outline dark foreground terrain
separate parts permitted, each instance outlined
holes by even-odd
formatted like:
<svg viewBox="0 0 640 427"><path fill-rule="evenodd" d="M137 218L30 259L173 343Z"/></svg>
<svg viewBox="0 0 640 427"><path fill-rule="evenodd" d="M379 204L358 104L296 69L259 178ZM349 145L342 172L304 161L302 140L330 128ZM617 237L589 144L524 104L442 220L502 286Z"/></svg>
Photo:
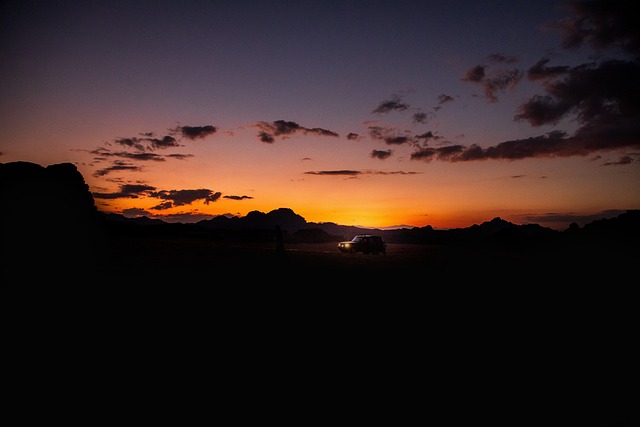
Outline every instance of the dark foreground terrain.
<svg viewBox="0 0 640 427"><path fill-rule="evenodd" d="M600 285L615 286L632 285L631 276L638 259L637 249L626 246L572 242L528 247L520 245L456 244L441 245L388 243L386 255L340 253L336 242L318 243L286 243L283 252L276 252L275 243L225 240L221 241L186 237L146 237L112 236L108 240L95 271L99 276L113 280L146 279L159 280L181 278L200 278L204 281L223 281L250 283L311 285L323 281L330 286L364 286L372 284L400 286L441 286L449 284L489 286L503 284L521 287L572 286Z"/></svg>
<svg viewBox="0 0 640 427"><path fill-rule="evenodd" d="M235 417L255 412L263 421L275 417L300 423L300 414L331 422L370 419L391 425L433 421L434 425L637 427L638 350L637 345L640 222L638 210L582 229L550 234L538 227L515 227L498 219L463 230L440 232L428 228L385 233L388 255L342 254L337 247L338 228L323 231L286 211L247 215L251 227L230 229L216 221L203 228L104 223L82 177L72 164L42 166L22 162L0 165L0 193L5 203L0 210L0 281L3 286L5 364L9 405L29 417L35 406L51 417L110 413L115 389L119 400L139 403L151 397L199 401L213 390ZM256 220L273 218L291 231L281 254L276 251L272 222L256 229ZM294 221L309 229L293 234ZM94 405L106 401L110 408Z"/></svg>
<svg viewBox="0 0 640 427"><path fill-rule="evenodd" d="M124 233L106 233L90 239L79 233L71 236L51 232L44 238L26 233L4 242L3 259L5 277L16 280L61 278L71 282L82 281L112 283L172 283L189 280L193 283L291 284L305 286L321 283L327 286L358 287L373 285L401 287L427 286L433 289L447 285L482 286L508 285L514 289L530 288L536 291L549 287L559 290L574 287L602 287L610 288L635 286L640 251L634 240L560 240L538 244L512 243L465 242L438 244L387 243L387 254L341 253L336 242L312 243L284 243L284 251L278 252L274 241L262 239L219 239L195 235L135 235Z"/></svg>

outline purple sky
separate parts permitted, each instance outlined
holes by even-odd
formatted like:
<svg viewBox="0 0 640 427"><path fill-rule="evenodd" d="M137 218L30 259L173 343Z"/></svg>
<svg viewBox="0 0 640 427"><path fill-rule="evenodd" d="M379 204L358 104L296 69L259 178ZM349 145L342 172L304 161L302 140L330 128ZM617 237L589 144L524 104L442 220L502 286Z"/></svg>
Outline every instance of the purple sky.
<svg viewBox="0 0 640 427"><path fill-rule="evenodd" d="M187 222L227 213L236 215L289 207L310 221L331 221L349 225L386 226L401 224L443 227L465 226L499 216L516 223L534 222L558 228L640 207L640 73L638 32L631 1L399 1L6 1L0 8L0 162L30 161L44 165L72 161L82 172L101 210Z"/></svg>

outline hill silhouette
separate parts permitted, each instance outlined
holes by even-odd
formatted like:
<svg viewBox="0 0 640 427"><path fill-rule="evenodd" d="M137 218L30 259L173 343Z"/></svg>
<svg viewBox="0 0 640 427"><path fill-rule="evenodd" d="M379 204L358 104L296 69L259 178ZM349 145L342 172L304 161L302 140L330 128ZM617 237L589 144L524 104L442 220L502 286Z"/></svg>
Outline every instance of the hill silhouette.
<svg viewBox="0 0 640 427"><path fill-rule="evenodd" d="M69 163L56 164L45 167L29 162L0 163L0 196L2 203L0 210L0 228L2 251L2 263L5 269L10 269L31 275L35 275L73 270L82 271L86 268L99 266L102 248L101 241L104 232L102 215L97 211L93 198L83 177L74 165ZM77 269L80 264L84 269Z"/></svg>
<svg viewBox="0 0 640 427"><path fill-rule="evenodd" d="M276 225L284 231L284 244L290 249L305 247L309 244L325 244L324 252L338 252L334 243L350 239L357 234L380 234L389 245L410 245L414 248L455 248L455 255L437 262L449 273L460 274L453 266L458 262L482 269L493 263L493 269L509 267L512 272L539 262L547 269L587 263L600 265L598 272L622 266L624 262L634 262L637 255L640 237L640 210L630 210L614 218L594 221L581 228L574 224L564 231L558 231L535 224L517 225L496 217L491 220L465 228L437 230L429 226L386 230L348 226L332 223L309 222L289 208L279 208L266 213L253 211L244 216L219 216L196 223L170 223L146 217L128 218L117 214L98 212L85 180L75 166L69 163L56 164L45 167L29 162L0 163L0 180L2 260L6 267L16 268L28 261L34 261L53 272L63 272L80 265L84 271L103 270L105 258L134 265L134 260L118 258L117 252L144 239L148 241L171 240L173 245L195 242L199 245L214 244L224 248L222 257L231 265L248 265L252 260L259 265L268 265L261 255L273 247ZM433 256L428 260L415 256L410 267L416 272L425 265L434 266ZM343 258L326 262L321 268L326 271L331 270L332 262L345 264L360 257ZM245 249L239 253L237 263L233 263L233 249L242 243ZM366 269L394 268L379 262ZM158 249L149 243L144 250L151 251ZM174 261L174 270L179 271L182 265ZM509 261L499 265L494 262L500 259ZM131 254L130 258L140 257L142 254ZM247 257L248 246L254 251ZM313 268L310 254L308 268ZM146 260L153 261L154 257L150 254Z"/></svg>

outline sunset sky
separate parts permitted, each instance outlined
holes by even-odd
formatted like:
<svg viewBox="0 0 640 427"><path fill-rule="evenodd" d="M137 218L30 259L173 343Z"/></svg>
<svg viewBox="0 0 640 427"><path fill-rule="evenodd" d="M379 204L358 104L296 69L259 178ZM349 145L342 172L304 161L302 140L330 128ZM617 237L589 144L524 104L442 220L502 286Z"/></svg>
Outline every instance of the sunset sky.
<svg viewBox="0 0 640 427"><path fill-rule="evenodd" d="M8 0L0 8L0 162L28 161L43 165L72 162L83 175L100 211L162 219L169 222L193 222L225 214L243 216L250 212L289 208L309 221L380 228L398 226L468 227L498 217L517 224L535 223L558 230L640 208L640 39L632 1L565 2L556 0L312 1L54 1Z"/></svg>

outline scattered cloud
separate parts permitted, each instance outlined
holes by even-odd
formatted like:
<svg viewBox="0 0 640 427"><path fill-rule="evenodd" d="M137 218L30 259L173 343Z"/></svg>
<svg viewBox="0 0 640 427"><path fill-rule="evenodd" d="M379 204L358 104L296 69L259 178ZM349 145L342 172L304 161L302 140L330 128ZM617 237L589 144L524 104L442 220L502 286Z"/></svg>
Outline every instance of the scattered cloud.
<svg viewBox="0 0 640 427"><path fill-rule="evenodd" d="M509 64L514 63L518 61L518 57L511 55L506 55L497 53L493 53L493 54L488 55L487 59L492 62L499 63L505 63Z"/></svg>
<svg viewBox="0 0 640 427"><path fill-rule="evenodd" d="M138 198L141 196L145 196L157 189L155 187L143 184L121 184L119 192L109 193L102 193L96 192L92 193L94 198L103 199L133 198Z"/></svg>
<svg viewBox="0 0 640 427"><path fill-rule="evenodd" d="M165 190L154 192L150 192L149 196L161 199L162 200L166 200L166 202L155 207L153 209L159 210L168 209L177 206L191 204L196 201L201 200L206 204L217 201L221 197L221 193L206 189L198 189L194 190Z"/></svg>
<svg viewBox="0 0 640 427"><path fill-rule="evenodd" d="M569 6L573 15L548 26L561 32L563 48L576 49L586 44L600 53L609 48L631 56L627 59L604 57L600 60L576 65L551 65L548 57L542 58L528 69L526 76L529 81L541 83L542 91L520 105L514 115L514 120L528 123L533 127L558 124L563 120L570 120L580 124L572 135L558 129L539 136L525 139L505 141L489 147L455 145L437 148L419 147L410 155L413 160L430 161L434 159L453 162L494 159L506 159L513 160L538 157L584 156L603 150L640 149L640 34L633 18L632 2L612 2L604 0L589 1L571 1ZM525 74L518 70L490 70L486 65L477 65L468 69L461 80L481 85L488 102L498 102L497 94L516 86ZM623 165L638 161L638 157L628 153L617 162L608 162L604 165ZM516 58L492 53L488 58L493 62L508 63L515 62Z"/></svg>
<svg viewBox="0 0 640 427"><path fill-rule="evenodd" d="M223 196L223 198L233 200L246 200L253 199L253 197L244 195L242 196L229 195L227 196Z"/></svg>
<svg viewBox="0 0 640 427"><path fill-rule="evenodd" d="M368 128L370 137L374 140L384 141L383 142L389 145L400 145L412 143L416 142L412 136L399 134L398 130L393 128L389 128L380 126L371 126Z"/></svg>
<svg viewBox="0 0 640 427"><path fill-rule="evenodd" d="M100 177L104 176L113 172L120 172L124 171L133 172L139 172L143 169L139 166L130 164L117 160L115 160L111 166L104 168L96 170L92 175L96 177Z"/></svg>
<svg viewBox="0 0 640 427"><path fill-rule="evenodd" d="M383 101L371 112L374 113L381 114L388 113L392 111L403 111L408 109L409 105L403 102L402 101L400 95L394 95L388 100Z"/></svg>
<svg viewBox="0 0 640 427"><path fill-rule="evenodd" d="M321 136L326 136L339 137L338 133L326 129L318 128L309 128L301 126L297 123L292 121L278 120L273 122L267 122L261 121L256 125L260 130L258 133L258 137L261 142L272 143L275 141L275 137L285 138L297 133L308 134L313 134Z"/></svg>
<svg viewBox="0 0 640 427"><path fill-rule="evenodd" d="M485 65L478 65L468 69L465 74L461 79L463 81L480 84L482 86L484 95L489 103L493 103L497 102L498 98L497 94L516 87L516 86L523 77L524 73L518 69L506 70L499 69L495 70L489 70Z"/></svg>
<svg viewBox="0 0 640 427"><path fill-rule="evenodd" d="M181 146L173 136L167 135L160 138L153 137L152 134L143 134L146 136L140 137L117 138L112 142L117 145L121 145L128 148L132 148L140 151L162 149L172 148Z"/></svg>
<svg viewBox="0 0 640 427"><path fill-rule="evenodd" d="M370 154L370 157L384 160L385 159L389 158L392 154L393 150L372 150Z"/></svg>
<svg viewBox="0 0 640 427"><path fill-rule="evenodd" d="M450 102L451 102L455 99L453 97L445 94L442 94L438 96L438 105L441 105Z"/></svg>
<svg viewBox="0 0 640 427"><path fill-rule="evenodd" d="M363 172L352 170L330 170L328 171L310 171L304 172L304 174L313 175L328 175L333 176L337 175L350 176L354 176L359 175Z"/></svg>
<svg viewBox="0 0 640 427"><path fill-rule="evenodd" d="M538 92L520 104L514 112L513 119L536 128L546 125L556 126L565 121L579 125L572 134L558 128L529 138L498 141L490 146L452 144L433 147L428 143L445 140L444 136L419 128L428 123L442 106L455 100L454 96L442 93L436 99L436 106L426 112L405 102L402 95L395 94L379 103L370 113L381 115L396 112L411 112L408 125L414 130L364 121L369 138L373 141L400 148L411 147L410 159L425 162L436 161L453 162L585 156L607 150L620 152L617 160L603 162L602 166L621 166L640 161L640 37L637 27L633 2L595 1L569 1L570 16L548 26L560 32L562 48L575 49L586 46L595 50L600 55L582 64L554 64L549 56L542 57L524 72L517 68L502 69L501 65L516 64L518 56L492 53L486 57L491 66L482 64L469 67L459 80L480 86L486 102L493 103L519 85L525 76L530 85L539 85ZM162 155L156 152L180 148L193 141L204 139L219 132L219 128L212 125L177 126L158 136L153 132L145 132L132 137L118 137L92 152L96 164L111 162L108 166L97 169L93 176L101 177L118 172L142 170L138 162L163 162L170 159L187 160L194 155L177 153ZM159 210L190 204L199 200L210 203L223 198L231 200L253 199L249 196L226 195L206 189L157 191L154 187L141 184L123 184L116 193L93 193L96 198L106 199L121 198L154 197L162 201L152 209ZM296 135L306 135L338 137L338 132L319 127L304 127L293 120L259 121L255 126L258 140L267 144ZM389 172L342 169L302 172L307 175L356 177L367 174L413 174L417 172ZM385 160L392 158L395 151L374 149L368 152L370 158ZM351 131L346 136L346 141L361 141L367 137ZM604 53L611 49L617 56L608 58ZM229 137L234 137L234 131L222 131ZM550 213L545 219L556 220ZM544 218L534 217L534 221L541 222Z"/></svg>
<svg viewBox="0 0 640 427"><path fill-rule="evenodd" d="M414 123L419 124L425 124L427 121L428 117L426 113L422 112L418 112L414 114L413 113L412 119Z"/></svg>
<svg viewBox="0 0 640 427"><path fill-rule="evenodd" d="M304 174L313 175L343 176L353 177L361 175L412 175L421 174L421 172L409 171L379 171L367 170L363 171L351 170L326 170L322 171L310 171L304 172Z"/></svg>
<svg viewBox="0 0 640 427"><path fill-rule="evenodd" d="M179 133L185 138L192 140L203 139L210 135L216 133L217 129L215 126L209 125L203 126L178 126L174 131Z"/></svg>
<svg viewBox="0 0 640 427"><path fill-rule="evenodd" d="M562 35L562 46L567 49L577 49L586 43L595 50L600 51L610 48L617 48L633 55L640 53L640 33L638 32L636 3L629 1L616 1L604 0L574 1L567 2L569 14L566 18L549 24L548 27L559 30Z"/></svg>

